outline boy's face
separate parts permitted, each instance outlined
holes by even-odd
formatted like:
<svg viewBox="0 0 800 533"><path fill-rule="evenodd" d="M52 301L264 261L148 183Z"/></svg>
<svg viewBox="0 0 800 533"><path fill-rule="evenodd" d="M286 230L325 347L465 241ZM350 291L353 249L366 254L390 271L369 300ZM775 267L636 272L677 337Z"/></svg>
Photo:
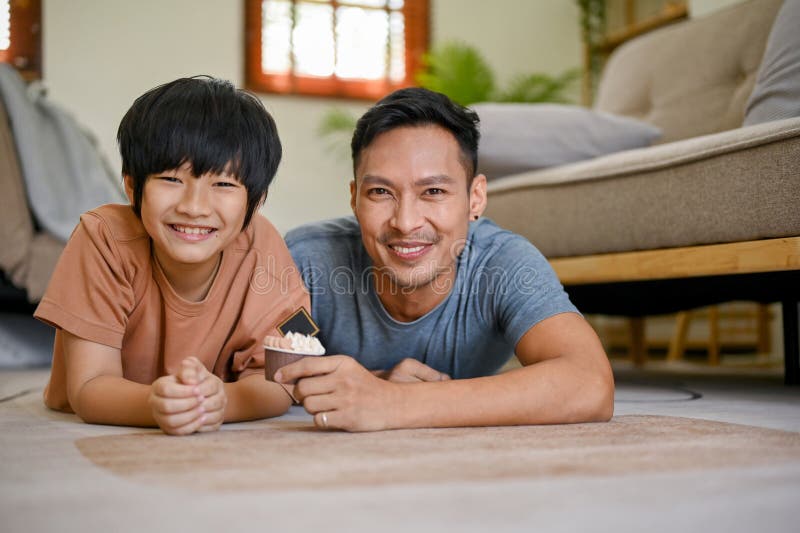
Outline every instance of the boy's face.
<svg viewBox="0 0 800 533"><path fill-rule="evenodd" d="M438 126L399 127L381 134L361 153L355 182L351 183L351 205L360 225L364 245L375 266L399 287L408 290L441 284L454 275L456 260L465 243L471 218L482 213L486 202L486 178L479 174L468 187L469 179L462 163L460 148L453 134Z"/></svg>
<svg viewBox="0 0 800 533"><path fill-rule="evenodd" d="M241 232L247 209L247 190L234 176L223 174L206 174L196 178L191 171L191 165L185 164L179 168L147 176L141 200L141 220L152 241L154 252L165 273L171 274L208 271L213 272L221 253ZM129 199L133 196L130 180L127 176L125 181Z"/></svg>

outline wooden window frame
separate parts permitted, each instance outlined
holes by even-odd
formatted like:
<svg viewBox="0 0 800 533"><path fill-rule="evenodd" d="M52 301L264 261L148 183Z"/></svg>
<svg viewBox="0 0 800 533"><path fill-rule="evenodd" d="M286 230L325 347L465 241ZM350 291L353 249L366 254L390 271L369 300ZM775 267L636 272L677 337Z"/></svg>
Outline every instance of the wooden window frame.
<svg viewBox="0 0 800 533"><path fill-rule="evenodd" d="M405 18L405 79L397 83L389 79L371 80L345 79L338 78L335 74L329 77L314 77L297 75L293 73L281 74L264 73L261 68L262 60L261 26L262 22L262 0L245 0L245 86L249 89L257 92L375 100L394 90L414 84L414 75L421 67L422 55L427 51L429 34L429 0L405 0L402 10ZM349 5L346 1L332 0L333 8L343 5Z"/></svg>
<svg viewBox="0 0 800 533"><path fill-rule="evenodd" d="M41 36L41 19L42 9L41 0L10 0L10 34L11 46L6 50L0 50L0 62L9 63L19 71L23 78L29 81L41 79L42 69Z"/></svg>

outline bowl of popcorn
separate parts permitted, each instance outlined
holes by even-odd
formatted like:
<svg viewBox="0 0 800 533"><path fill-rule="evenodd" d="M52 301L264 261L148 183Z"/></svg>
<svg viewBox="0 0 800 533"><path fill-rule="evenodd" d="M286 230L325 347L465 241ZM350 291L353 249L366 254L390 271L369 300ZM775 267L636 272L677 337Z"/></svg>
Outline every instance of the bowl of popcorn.
<svg viewBox="0 0 800 533"><path fill-rule="evenodd" d="M274 381L274 375L277 370L284 366L297 361L305 357L317 357L325 354L325 350L318 338L312 336L294 332L289 332L283 337L272 336L264 338L265 362L265 376L267 380Z"/></svg>

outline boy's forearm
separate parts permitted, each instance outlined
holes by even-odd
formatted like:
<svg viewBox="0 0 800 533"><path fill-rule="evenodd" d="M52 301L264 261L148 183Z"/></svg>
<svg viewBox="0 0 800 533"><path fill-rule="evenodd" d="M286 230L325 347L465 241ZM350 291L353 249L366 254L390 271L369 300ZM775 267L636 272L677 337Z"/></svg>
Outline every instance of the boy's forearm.
<svg viewBox="0 0 800 533"><path fill-rule="evenodd" d="M226 422L235 422L259 419L277 416L284 414L292 403L289 394L278 384L265 380L262 372L244 377L235 382L225 383L225 391L227 398L224 420Z"/></svg>
<svg viewBox="0 0 800 533"><path fill-rule="evenodd" d="M72 406L77 415L87 423L147 427L158 427L148 401L152 387L114 376L99 376L85 383L78 394L77 405ZM225 422L233 422L258 419L281 415L286 412L291 403L289 395L277 385L266 381L261 374L246 377L236 382L224 384L227 401L225 412Z"/></svg>
<svg viewBox="0 0 800 533"><path fill-rule="evenodd" d="M78 393L76 405L71 406L79 417L87 423L147 427L156 427L157 425L148 402L151 386L141 384L116 376L100 375L86 382Z"/></svg>

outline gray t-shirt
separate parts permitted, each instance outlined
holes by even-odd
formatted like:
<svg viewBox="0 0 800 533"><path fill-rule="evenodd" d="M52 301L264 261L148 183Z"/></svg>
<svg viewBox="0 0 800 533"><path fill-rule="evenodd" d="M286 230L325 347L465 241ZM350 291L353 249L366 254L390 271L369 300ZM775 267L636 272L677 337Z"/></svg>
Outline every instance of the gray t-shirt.
<svg viewBox="0 0 800 533"><path fill-rule="evenodd" d="M454 378L467 378L493 374L510 358L518 341L533 326L545 318L564 312L577 312L548 263L538 250L523 237L498 227L486 218L470 224L467 243L458 260L456 278L450 293L437 307L413 322L399 322L388 314L374 290L371 260L362 243L360 229L353 216L300 226L286 234L286 242L311 294L312 315L320 328L319 337L328 354L344 354L352 356L370 370L389 369L405 358L414 358Z"/></svg>

